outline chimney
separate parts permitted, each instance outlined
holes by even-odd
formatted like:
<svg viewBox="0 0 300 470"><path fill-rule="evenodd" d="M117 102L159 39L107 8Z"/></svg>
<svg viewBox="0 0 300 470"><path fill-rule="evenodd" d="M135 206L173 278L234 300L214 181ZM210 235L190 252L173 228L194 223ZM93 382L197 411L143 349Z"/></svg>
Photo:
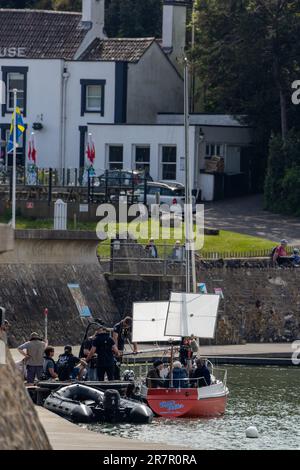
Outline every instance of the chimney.
<svg viewBox="0 0 300 470"><path fill-rule="evenodd" d="M163 42L162 46L166 54L169 54L170 58L176 67L180 69L180 64L185 55L186 39L187 7L192 5L192 0L164 0L163 7Z"/></svg>
<svg viewBox="0 0 300 470"><path fill-rule="evenodd" d="M105 19L105 0L83 0L82 5L82 23L88 25L96 31L98 32L97 37L105 37L104 31Z"/></svg>

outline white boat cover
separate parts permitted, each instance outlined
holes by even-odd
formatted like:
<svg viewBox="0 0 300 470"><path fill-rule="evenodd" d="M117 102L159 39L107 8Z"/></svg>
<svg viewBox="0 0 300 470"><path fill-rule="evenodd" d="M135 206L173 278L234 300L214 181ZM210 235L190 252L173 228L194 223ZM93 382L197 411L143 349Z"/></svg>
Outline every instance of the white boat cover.
<svg viewBox="0 0 300 470"><path fill-rule="evenodd" d="M170 337L166 337L164 333L167 314L168 310L169 302L148 302L134 303L133 308L132 342L136 342L140 343L147 342L167 342Z"/></svg>
<svg viewBox="0 0 300 470"><path fill-rule="evenodd" d="M164 335L172 338L189 336L193 335L198 338L213 339L215 335L216 323L220 297L219 295L192 294L184 293L171 293L165 328Z"/></svg>

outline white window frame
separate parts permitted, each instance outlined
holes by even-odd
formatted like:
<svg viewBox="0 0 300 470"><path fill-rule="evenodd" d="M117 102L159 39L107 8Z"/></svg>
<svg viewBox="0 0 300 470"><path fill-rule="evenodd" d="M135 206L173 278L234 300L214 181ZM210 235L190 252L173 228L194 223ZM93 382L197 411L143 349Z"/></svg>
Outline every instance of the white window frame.
<svg viewBox="0 0 300 470"><path fill-rule="evenodd" d="M21 111L24 111L24 106L19 106L18 101L19 95L22 94L23 103L25 103L25 91L26 93L25 86L25 77L24 73L16 71L14 72L8 72L7 74L6 95L7 111L9 112L13 112L13 107L14 106L10 107L10 95L13 94L13 90L15 87L11 88L10 83L11 78L9 77L12 75L17 75L22 76L23 84L23 89L21 90L18 89L17 98L17 104Z"/></svg>
<svg viewBox="0 0 300 470"><path fill-rule="evenodd" d="M160 144L160 160L159 158L160 166L160 170L159 175L160 173L160 179L163 181L175 181L177 180L178 160L178 146L175 144ZM166 147L171 147L176 149L176 161L174 162L163 162L163 149ZM175 167L175 179L164 179L163 176L163 169L164 165L174 165Z"/></svg>
<svg viewBox="0 0 300 470"><path fill-rule="evenodd" d="M144 167L145 165L148 166L149 171L150 173L151 157L151 145L149 144L133 144L132 149L132 155L133 169L139 170L138 169L138 165L142 165ZM149 161L147 162L137 162L136 156L136 152L137 148L145 148L149 149Z"/></svg>
<svg viewBox="0 0 300 470"><path fill-rule="evenodd" d="M222 158L225 158L225 144L223 143L208 143L210 142L206 143L205 152L205 158L207 159L211 158L215 156L218 156ZM209 147L209 152L207 152L207 147ZM219 151L218 149L219 146Z"/></svg>
<svg viewBox="0 0 300 470"><path fill-rule="evenodd" d="M122 168L118 168L119 170L123 170L124 168L124 145L122 144L117 144L109 143L111 144L107 144L106 149L107 147L106 153L107 157L106 158L106 169L109 170L114 170L112 169L111 168L111 164L115 164L119 165L122 164ZM122 162L111 162L110 159L110 147L118 147L122 148L123 152L122 153Z"/></svg>
<svg viewBox="0 0 300 470"><path fill-rule="evenodd" d="M100 85L93 84L95 85L89 84L91 85L86 85L86 101L85 106L86 112L101 112L103 103L102 102L102 97L103 93L102 88L103 85L98 84ZM89 107L88 102L89 104L89 99L96 99L100 99L100 103L99 107ZM95 96L90 96L89 93L89 89L92 87L98 87L99 89L100 94L99 96L93 95Z"/></svg>

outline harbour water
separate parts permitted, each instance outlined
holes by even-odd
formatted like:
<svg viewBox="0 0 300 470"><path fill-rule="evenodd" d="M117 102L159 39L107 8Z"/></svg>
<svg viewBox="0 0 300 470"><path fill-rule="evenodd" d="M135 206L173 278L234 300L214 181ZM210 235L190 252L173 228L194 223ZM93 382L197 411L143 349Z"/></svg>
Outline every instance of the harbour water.
<svg viewBox="0 0 300 470"><path fill-rule="evenodd" d="M151 425L139 426L129 424L115 425L95 425L89 426L90 430L116 436L151 442L162 443L187 447L195 449L296 449L300 449L300 368L228 366L228 386L230 393L226 415L218 419L176 420L167 420L156 418ZM257 426L259 433L259 439L247 439L244 431L251 425Z"/></svg>

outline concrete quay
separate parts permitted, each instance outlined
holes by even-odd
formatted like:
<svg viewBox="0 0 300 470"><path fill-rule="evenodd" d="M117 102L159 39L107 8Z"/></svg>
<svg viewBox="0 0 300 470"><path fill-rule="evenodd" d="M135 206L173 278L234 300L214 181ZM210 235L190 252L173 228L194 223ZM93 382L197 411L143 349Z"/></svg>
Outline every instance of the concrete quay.
<svg viewBox="0 0 300 470"><path fill-rule="evenodd" d="M53 450L99 450L104 451L129 450L147 450L151 451L162 450L189 450L186 448L178 448L178 447L152 443L145 443L140 441L114 437L90 431L74 424L63 418L41 407L36 407L37 412L41 423L47 435Z"/></svg>

